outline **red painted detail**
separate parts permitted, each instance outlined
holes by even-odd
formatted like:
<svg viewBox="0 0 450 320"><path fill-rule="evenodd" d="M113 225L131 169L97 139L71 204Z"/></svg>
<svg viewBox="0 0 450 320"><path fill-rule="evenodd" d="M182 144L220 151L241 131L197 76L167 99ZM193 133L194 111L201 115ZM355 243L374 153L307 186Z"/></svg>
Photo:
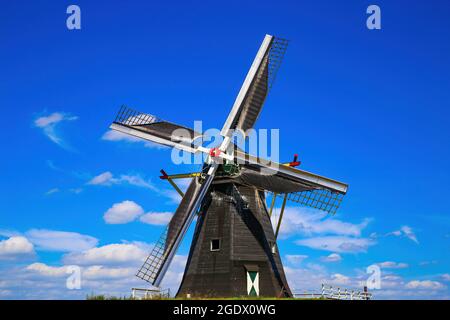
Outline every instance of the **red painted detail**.
<svg viewBox="0 0 450 320"><path fill-rule="evenodd" d="M289 163L289 166L294 167L296 167L300 165L301 163L301 161L298 161L298 154L294 154L294 158L292 162Z"/></svg>
<svg viewBox="0 0 450 320"><path fill-rule="evenodd" d="M160 179L166 179L164 180L168 179L168 176L166 172L162 169L160 171L162 175L161 177L160 175Z"/></svg>
<svg viewBox="0 0 450 320"><path fill-rule="evenodd" d="M211 148L209 152L209 155L212 157L217 157L221 154L221 150L218 148Z"/></svg>

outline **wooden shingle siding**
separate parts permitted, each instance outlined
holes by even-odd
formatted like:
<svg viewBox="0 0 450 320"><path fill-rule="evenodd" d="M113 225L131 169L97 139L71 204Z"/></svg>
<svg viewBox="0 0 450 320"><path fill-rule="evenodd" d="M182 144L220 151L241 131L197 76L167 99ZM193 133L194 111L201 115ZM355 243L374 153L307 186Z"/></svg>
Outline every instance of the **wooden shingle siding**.
<svg viewBox="0 0 450 320"><path fill-rule="evenodd" d="M247 295L246 265L258 266L259 272L259 287L261 296L292 296L287 283L279 254L271 251L270 244L275 242L273 230L267 211L266 206L262 204L264 194L254 188L231 183L213 185L208 198L204 201L195 230L187 264L183 279L177 296L184 296L189 294L193 297L230 297ZM221 239L220 251L210 251L210 243L211 239Z"/></svg>

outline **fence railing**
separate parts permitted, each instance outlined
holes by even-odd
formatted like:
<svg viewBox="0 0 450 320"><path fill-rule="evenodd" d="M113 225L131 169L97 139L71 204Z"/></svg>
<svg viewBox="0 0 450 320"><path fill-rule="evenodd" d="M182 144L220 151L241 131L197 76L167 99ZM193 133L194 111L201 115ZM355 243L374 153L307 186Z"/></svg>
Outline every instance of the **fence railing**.
<svg viewBox="0 0 450 320"><path fill-rule="evenodd" d="M170 296L170 289L148 289L136 288L132 288L132 298L135 299L146 299L165 298L169 298Z"/></svg>
<svg viewBox="0 0 450 320"><path fill-rule="evenodd" d="M364 291L352 290L345 288L335 287L322 284L321 292L310 292L294 293L294 297L299 298L322 299L345 300L371 300L372 294L365 290Z"/></svg>

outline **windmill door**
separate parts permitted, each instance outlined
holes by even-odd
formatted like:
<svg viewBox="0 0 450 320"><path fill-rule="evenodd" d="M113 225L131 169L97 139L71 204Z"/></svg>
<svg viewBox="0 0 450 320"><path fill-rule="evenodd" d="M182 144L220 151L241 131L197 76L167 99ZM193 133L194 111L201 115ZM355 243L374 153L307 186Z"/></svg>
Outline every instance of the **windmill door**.
<svg viewBox="0 0 450 320"><path fill-rule="evenodd" d="M247 294L250 296L259 296L259 271L257 266L250 266L246 265L247 283Z"/></svg>

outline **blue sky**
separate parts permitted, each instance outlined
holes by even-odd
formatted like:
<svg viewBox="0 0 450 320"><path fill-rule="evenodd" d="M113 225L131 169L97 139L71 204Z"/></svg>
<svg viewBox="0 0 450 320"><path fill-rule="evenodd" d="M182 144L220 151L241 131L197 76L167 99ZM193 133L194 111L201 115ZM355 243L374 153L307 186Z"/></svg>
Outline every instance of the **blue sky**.
<svg viewBox="0 0 450 320"><path fill-rule="evenodd" d="M176 166L170 162L170 151L108 135L108 127L121 104L191 127L194 120L202 120L205 128L221 128L264 34L268 33L292 40L276 80L256 128L279 128L281 159L289 160L298 152L304 169L347 182L350 189L337 216L327 217L290 205L279 245L293 290L318 290L321 282L359 288L367 266L377 263L382 265L382 289L374 292L380 298L450 298L450 219L448 205L449 153L450 57L448 6L447 2L377 1L382 13L382 30L366 29L368 1L307 1L207 2L75 1L81 7L82 30L70 31L66 28L66 1L4 2L0 13L0 94L3 118L0 193L0 298L83 298L87 292L127 294L132 286L146 286L132 275L145 254L164 228L160 224L176 207L176 198L169 185L158 179L161 167L171 173L193 170L192 166ZM70 264L83 265L83 290L66 290L65 267ZM167 278L166 286L177 287L189 246L188 235ZM107 211L135 218L128 223L107 223ZM341 250L341 243L359 244L351 250ZM325 243L336 250L316 249Z"/></svg>

